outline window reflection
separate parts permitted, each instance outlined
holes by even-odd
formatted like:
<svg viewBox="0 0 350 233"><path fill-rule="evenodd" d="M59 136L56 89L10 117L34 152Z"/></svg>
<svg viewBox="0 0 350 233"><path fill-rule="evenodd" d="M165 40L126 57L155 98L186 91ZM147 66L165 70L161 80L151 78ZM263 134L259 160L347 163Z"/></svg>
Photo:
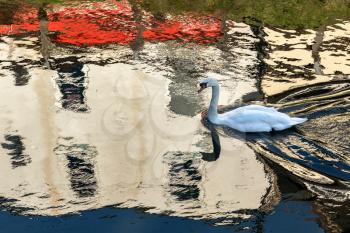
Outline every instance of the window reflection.
<svg viewBox="0 0 350 233"><path fill-rule="evenodd" d="M67 160L68 173L71 187L78 197L91 197L96 195L97 191L97 180L95 175L95 171L94 160L97 154L96 148L87 144L70 144L69 142L71 139L69 138L62 143L66 144L69 143L67 146L62 144L57 147L55 151L58 156L64 156Z"/></svg>
<svg viewBox="0 0 350 233"><path fill-rule="evenodd" d="M25 166L30 163L31 163L31 159L29 155L25 153L25 147L23 142L23 138L19 135L5 135L5 138L6 142L2 143L1 144L2 148L8 150L8 154L11 158L11 163L13 168L22 167L20 166Z"/></svg>
<svg viewBox="0 0 350 233"><path fill-rule="evenodd" d="M81 62L79 62L77 57L69 57L63 58L55 59L54 69L58 70L58 76L57 83L60 91L62 95L61 100L62 107L65 109L77 112L87 112L89 109L86 103L86 99L85 94L87 77L83 70L84 64Z"/></svg>

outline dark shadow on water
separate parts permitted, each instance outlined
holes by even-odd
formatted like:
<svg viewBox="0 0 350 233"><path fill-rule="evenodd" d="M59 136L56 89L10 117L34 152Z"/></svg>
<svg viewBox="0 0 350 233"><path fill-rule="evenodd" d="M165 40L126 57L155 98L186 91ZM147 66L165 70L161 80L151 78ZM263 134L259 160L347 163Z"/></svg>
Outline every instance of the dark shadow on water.
<svg viewBox="0 0 350 233"><path fill-rule="evenodd" d="M147 233L162 232L177 233L181 232L185 233L190 232L197 233L202 233L206 232L215 233L238 232L233 230L231 226L224 226L216 227L202 221L192 220L184 218L172 217L161 215L146 214L141 211L132 209L120 209L109 207L97 210L87 211L80 214L57 217L36 217L16 216L6 212L0 212L0 220L1 228L0 232L9 233L20 233L24 232L31 233L71 233L94 233L98 232L105 233L110 233L114 232L123 233Z"/></svg>
<svg viewBox="0 0 350 233"><path fill-rule="evenodd" d="M236 225L215 226L208 222L201 220L193 220L185 218L154 214L149 214L145 213L140 209L122 209L111 207L102 208L97 210L93 210L85 211L79 214L75 214L56 217L42 216L22 216L14 215L8 212L0 212L0 220L1 228L0 232L9 233L20 233L24 232L31 233L78 233L82 232L87 233L93 233L98 232L107 233L111 232L126 233L133 233L164 232L177 233L181 232L186 233L224 233L228 232L241 233L256 233L269 232L273 233L306 232L314 233L323 232L312 219L317 217L310 210L310 205L306 202L292 201L294 202L281 203L271 215L265 217L263 221L259 218L255 219L260 223L258 227L249 227L238 229Z"/></svg>

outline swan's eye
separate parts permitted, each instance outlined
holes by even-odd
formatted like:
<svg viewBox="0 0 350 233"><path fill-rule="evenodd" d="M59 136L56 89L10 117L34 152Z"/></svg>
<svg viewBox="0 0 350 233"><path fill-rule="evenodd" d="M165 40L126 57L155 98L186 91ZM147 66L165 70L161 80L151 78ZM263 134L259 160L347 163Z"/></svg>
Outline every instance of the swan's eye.
<svg viewBox="0 0 350 233"><path fill-rule="evenodd" d="M206 88L207 87L207 83L200 83L200 87L202 88Z"/></svg>

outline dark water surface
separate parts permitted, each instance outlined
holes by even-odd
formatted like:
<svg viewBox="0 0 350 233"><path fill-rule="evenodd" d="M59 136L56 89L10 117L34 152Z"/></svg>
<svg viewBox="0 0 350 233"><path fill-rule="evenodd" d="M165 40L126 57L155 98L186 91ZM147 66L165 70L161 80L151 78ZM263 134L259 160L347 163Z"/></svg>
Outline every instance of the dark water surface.
<svg viewBox="0 0 350 233"><path fill-rule="evenodd" d="M211 232L215 233L234 232L247 232L248 227L245 230L240 227L230 226L214 226L209 223L201 221L175 217L168 217L164 215L154 215L146 214L140 211L129 209L103 208L102 209L87 211L77 215L70 215L59 217L37 217L15 216L5 212L1 214L0 222L2 226L1 232L11 232L15 233L20 232L59 232L85 232L90 233L98 231L101 232L133 232L137 233L154 232ZM263 219L259 220L258 228L253 231L262 232L306 232L315 233L324 231L314 222L315 215L311 213L308 203L295 201L277 205L274 213ZM251 222L248 226L252 226L255 224Z"/></svg>
<svg viewBox="0 0 350 233"><path fill-rule="evenodd" d="M184 14L176 8L169 10L166 0L162 6L146 1L141 3L108 0L43 4L37 1L26 3L0 1L0 209L0 232L176 232L346 232L350 230L350 108L350 22L342 17L347 10L339 7L340 0L330 7L329 2L319 3L325 14L340 14L331 21L311 21L301 27L293 24L276 23L267 7L259 17L270 26L264 26L252 18L244 23L232 21L233 11L206 13L195 13L188 8ZM210 91L197 95L197 83L208 74L218 79L221 87L219 112L251 103L272 106L291 115L309 118L306 123L282 132L245 134L207 124L204 112L210 100ZM288 7L277 4L277 9Z"/></svg>

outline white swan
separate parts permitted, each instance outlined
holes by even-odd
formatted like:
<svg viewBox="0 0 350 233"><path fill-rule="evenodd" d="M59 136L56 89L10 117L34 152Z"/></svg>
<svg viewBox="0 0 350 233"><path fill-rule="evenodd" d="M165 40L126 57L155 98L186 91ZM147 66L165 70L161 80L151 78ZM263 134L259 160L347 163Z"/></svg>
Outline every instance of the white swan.
<svg viewBox="0 0 350 233"><path fill-rule="evenodd" d="M294 125L300 124L308 120L305 118L299 118L291 117L286 114L277 111L275 108L256 105L252 105L240 107L228 112L221 114L217 114L217 107L219 99L219 85L216 79L210 78L200 81L200 88L197 93L199 93L203 90L208 87L212 87L212 97L209 108L208 113L208 118L210 122L214 124L227 126L242 132L269 132L273 130L280 131L291 127Z"/></svg>

